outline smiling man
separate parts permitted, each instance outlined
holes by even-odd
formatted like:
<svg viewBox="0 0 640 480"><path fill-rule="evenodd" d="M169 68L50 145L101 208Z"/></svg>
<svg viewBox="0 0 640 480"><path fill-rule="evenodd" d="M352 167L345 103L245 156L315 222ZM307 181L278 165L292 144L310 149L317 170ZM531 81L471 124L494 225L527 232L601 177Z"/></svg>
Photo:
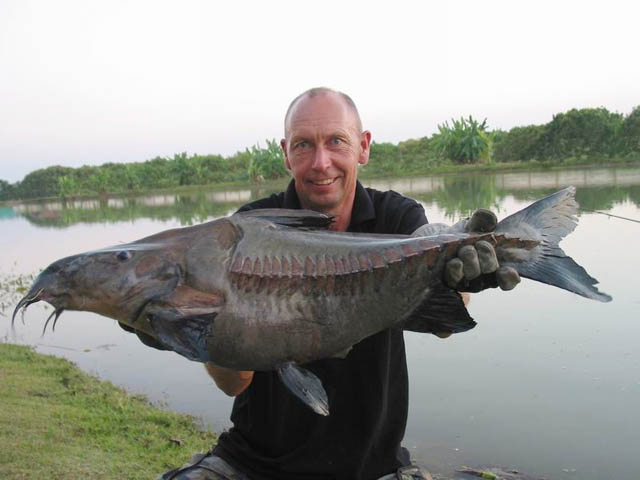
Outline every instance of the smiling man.
<svg viewBox="0 0 640 480"><path fill-rule="evenodd" d="M292 174L297 195L302 207L337 216L333 227L336 231L346 231L350 223L357 183L357 170L360 165L365 165L369 159L371 132L362 130L360 118L353 101L347 95L322 89L313 89L301 95L293 101L285 117L285 138L280 142L285 156L285 164Z"/></svg>
<svg viewBox="0 0 640 480"><path fill-rule="evenodd" d="M331 412L328 416L316 415L287 390L275 371L257 372L228 370L207 363L206 370L225 393L236 397L231 417L234 427L221 435L217 447L206 455L194 457L191 464L163 475L161 479L243 479L322 480L426 479L429 475L410 463L409 452L400 445L406 428L408 408L408 379L403 330L400 325L371 336L354 345L345 358L332 358L313 362L304 366L322 380L328 395ZM383 192L363 187L357 180L358 167L369 162L371 132L363 130L356 106L347 95L327 88L314 88L293 99L285 117L285 137L281 143L287 168L293 177L286 191L244 206L241 211L262 208L309 209L336 216L332 229L340 231L398 234L410 234L427 222L423 207L393 191ZM440 315L448 320L469 318L461 295L451 289L429 298L434 317Z"/></svg>

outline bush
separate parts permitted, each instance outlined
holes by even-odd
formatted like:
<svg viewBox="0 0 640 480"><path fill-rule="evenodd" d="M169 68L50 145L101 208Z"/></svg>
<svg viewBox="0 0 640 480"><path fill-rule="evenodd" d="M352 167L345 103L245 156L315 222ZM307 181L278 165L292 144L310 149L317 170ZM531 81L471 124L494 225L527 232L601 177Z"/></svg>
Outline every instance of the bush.
<svg viewBox="0 0 640 480"><path fill-rule="evenodd" d="M617 148L619 153L623 154L640 153L640 106L636 106L632 111L623 121L617 139Z"/></svg>
<svg viewBox="0 0 640 480"><path fill-rule="evenodd" d="M402 169L402 156L397 146L389 142L381 143L372 142L370 146L369 162L365 166L367 173L374 175L388 175L399 174Z"/></svg>
<svg viewBox="0 0 640 480"><path fill-rule="evenodd" d="M516 127L507 132L501 132L494 137L493 150L493 159L498 162L527 161L537 158L540 139L545 131L545 126L530 125L532 126Z"/></svg>
<svg viewBox="0 0 640 480"><path fill-rule="evenodd" d="M539 141L538 147L541 155L544 159L557 160L568 157L579 157L583 155L611 155L615 153L615 140L617 132L622 126L623 116L619 114L610 112L604 108L573 109L565 113L555 115L550 123L545 126L545 131Z"/></svg>
<svg viewBox="0 0 640 480"><path fill-rule="evenodd" d="M253 180L263 180L280 178L289 175L284 164L284 157L283 152L278 142L275 140L267 140L267 148L261 148L258 144L253 146L251 149L246 151L250 154L250 161L248 175Z"/></svg>
<svg viewBox="0 0 640 480"><path fill-rule="evenodd" d="M433 136L432 141L437 152L446 159L452 160L458 163L472 163L477 161L488 153L489 139L486 130L486 118L481 124L474 120L470 115L468 119L452 120L452 126L449 126L448 122L438 126L439 133Z"/></svg>
<svg viewBox="0 0 640 480"><path fill-rule="evenodd" d="M19 185L16 192L20 198L30 198L58 196L60 191L59 178L72 174L74 169L69 167L53 166L44 169L40 169L27 174Z"/></svg>

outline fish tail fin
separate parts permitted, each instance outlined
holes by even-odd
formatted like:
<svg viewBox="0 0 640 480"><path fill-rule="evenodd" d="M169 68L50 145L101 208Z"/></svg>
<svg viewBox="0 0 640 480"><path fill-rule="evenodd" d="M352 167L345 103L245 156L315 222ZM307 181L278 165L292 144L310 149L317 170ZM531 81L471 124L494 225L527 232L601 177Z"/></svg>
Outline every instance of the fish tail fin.
<svg viewBox="0 0 640 480"><path fill-rule="evenodd" d="M527 278L558 287L588 298L604 302L609 302L613 298L594 287L599 282L590 275L558 246L559 242L575 229L578 220L576 216L578 205L575 199L575 187L571 186L538 201L499 222L495 232L535 240L541 243L532 250L530 257L522 261L515 261L512 255L498 247L497 252L499 257L504 256L502 264L514 267L522 277Z"/></svg>

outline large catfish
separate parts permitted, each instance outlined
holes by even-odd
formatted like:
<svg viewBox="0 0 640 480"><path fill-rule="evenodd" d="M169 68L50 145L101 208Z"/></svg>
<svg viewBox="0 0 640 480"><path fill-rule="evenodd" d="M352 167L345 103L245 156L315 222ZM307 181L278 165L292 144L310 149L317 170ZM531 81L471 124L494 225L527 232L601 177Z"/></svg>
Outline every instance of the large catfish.
<svg viewBox="0 0 640 480"><path fill-rule="evenodd" d="M64 258L51 264L40 275L14 312L42 299L54 306L55 321L63 310L86 310L110 317L147 335L187 358L239 370L276 370L292 392L319 414L328 414L326 395L319 379L299 365L318 359L346 355L354 343L392 326L421 331L463 331L475 324L469 317L459 325L438 324L429 313L431 295L442 287L444 266L461 247L485 240L493 245L501 265L514 267L521 276L556 286L595 300L608 301L612 298L598 291L592 278L557 246L560 240L575 228L577 221L573 186L540 200L498 223L494 232L478 233L451 230L430 236L409 236L338 233L326 230L332 219L318 213L296 210L258 210L234 215L195 226L165 231L138 241Z"/></svg>

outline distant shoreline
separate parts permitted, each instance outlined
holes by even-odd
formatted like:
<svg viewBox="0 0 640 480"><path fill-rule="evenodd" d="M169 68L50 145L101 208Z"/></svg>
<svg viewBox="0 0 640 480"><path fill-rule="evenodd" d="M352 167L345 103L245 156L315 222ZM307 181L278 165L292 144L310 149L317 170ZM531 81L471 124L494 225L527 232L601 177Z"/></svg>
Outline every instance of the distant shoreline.
<svg viewBox="0 0 640 480"><path fill-rule="evenodd" d="M496 173L514 171L530 171L561 170L573 167L590 168L601 168L640 165L640 154L637 158L621 157L609 158L605 161L597 161L592 158L582 159L571 158L561 162L540 162L536 161L499 163L465 164L442 163L441 165L415 169L397 174L384 173L367 171L367 167L360 167L359 178L363 180L371 180L390 177L443 176L478 172L483 173ZM288 182L288 177L281 177L277 179L261 181L238 181L144 189L119 192L109 192L81 195L66 198L57 196L40 197L18 200L10 200L0 201L0 206L8 206L26 203L49 201L82 200L130 197L153 194L201 191L223 191L232 188L268 188L269 186L280 187Z"/></svg>
<svg viewBox="0 0 640 480"><path fill-rule="evenodd" d="M487 129L487 120L480 122L470 116L438 125L438 133L420 138L401 141L397 144L372 142L368 147L369 162L360 169L362 178L501 170L550 168L563 166L596 164L605 165L640 161L640 105L626 116L603 108L572 109L555 115L547 124L515 127L507 131ZM11 200L55 197L63 199L146 192L169 188L213 185L231 185L284 179L289 176L280 143L272 138L263 147L259 143L233 155L175 153L172 157L157 157L141 162L115 163L111 162L100 165L86 165L76 168L55 165L31 171L20 181L13 183L0 179L0 200Z"/></svg>

